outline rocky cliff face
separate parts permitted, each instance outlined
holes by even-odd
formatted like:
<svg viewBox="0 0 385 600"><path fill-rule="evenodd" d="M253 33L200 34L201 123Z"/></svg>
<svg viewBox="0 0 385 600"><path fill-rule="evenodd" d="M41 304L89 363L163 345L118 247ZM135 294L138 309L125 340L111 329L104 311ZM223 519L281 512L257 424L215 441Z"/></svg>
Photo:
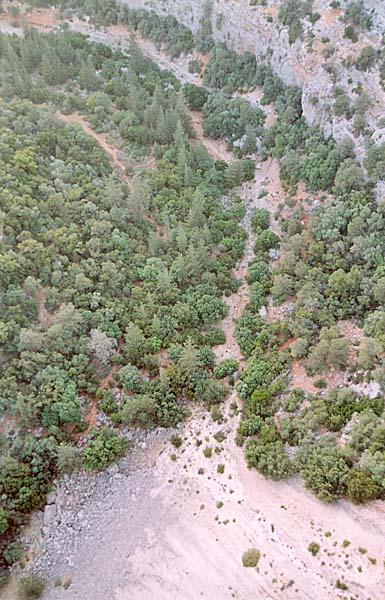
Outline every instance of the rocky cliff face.
<svg viewBox="0 0 385 600"><path fill-rule="evenodd" d="M303 91L303 108L306 119L311 124L321 127L327 136L332 135L337 141L348 135L353 138L358 156L362 155L363 136L369 129L375 131L375 142L385 141L385 127L381 120L385 103L385 95L381 85L377 66L366 72L355 68L354 63L362 49L369 45L378 51L381 47L381 38L385 28L385 3L377 0L365 0L364 4L372 18L372 29L359 31L358 41L354 42L343 36L346 25L342 20L348 1L340 0L341 8L332 8L329 0L314 0L312 12L320 15L314 24L308 18L302 19L303 33L302 37L290 44L288 29L279 19L279 10L282 0L268 0L263 5L250 6L250 0L212 0L208 2L193 0L124 0L132 7L145 8L163 15L171 14L195 33L199 32L202 22L210 18L214 40L225 43L238 52L251 52L261 58L267 57L274 70L286 84L299 86ZM357 95L357 85L362 86L372 100L372 104L365 112L367 126L364 131L356 133L352 119L334 114L333 107L335 100L333 91L336 85L342 88L353 105ZM345 63L351 58L352 65Z"/></svg>

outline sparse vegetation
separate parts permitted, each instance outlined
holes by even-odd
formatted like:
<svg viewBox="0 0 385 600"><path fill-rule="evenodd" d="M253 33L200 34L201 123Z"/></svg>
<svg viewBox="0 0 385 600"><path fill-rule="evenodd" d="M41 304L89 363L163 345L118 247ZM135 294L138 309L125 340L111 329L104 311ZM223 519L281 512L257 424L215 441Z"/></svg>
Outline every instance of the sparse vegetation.
<svg viewBox="0 0 385 600"><path fill-rule="evenodd" d="M41 598L43 594L45 586L44 580L39 576L35 573L31 573L21 577L18 583L18 589L17 591L19 600L37 600Z"/></svg>

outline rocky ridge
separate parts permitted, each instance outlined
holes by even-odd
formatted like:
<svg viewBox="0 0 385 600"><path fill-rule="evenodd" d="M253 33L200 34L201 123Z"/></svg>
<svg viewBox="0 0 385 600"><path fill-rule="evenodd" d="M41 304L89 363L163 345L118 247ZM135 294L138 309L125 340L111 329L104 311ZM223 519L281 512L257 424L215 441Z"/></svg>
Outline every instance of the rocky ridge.
<svg viewBox="0 0 385 600"><path fill-rule="evenodd" d="M363 158L364 137L354 134L352 119L333 114L332 107L334 102L333 89L337 85L343 89L353 103L355 96L355 89L359 86L368 93L372 103L366 110L367 126L364 134L375 130L374 142L379 143L385 140L385 125L381 120L385 98L385 94L381 84L378 68L374 67L367 71L358 70L354 63L363 47L372 46L375 51L380 51L385 27L385 4L374 0L368 0L364 3L373 20L370 30L360 30L358 41L354 43L344 36L345 24L342 20L348 0L340 2L341 8L333 8L329 0L314 0L311 14L320 15L314 24L308 17L302 20L303 35L290 44L288 27L284 26L279 18L279 10L282 0L270 0L254 5L248 0L216 0L212 2L200 2L180 0L129 0L129 8L143 8L154 11L161 15L172 15L197 34L204 19L211 18L212 36L216 41L225 43L237 52L251 52L261 59L266 58L277 75L288 85L298 85L302 90L302 100L304 115L309 124L320 127L328 137L332 135L338 142L346 136L352 137L359 160ZM345 63L350 56L352 64Z"/></svg>

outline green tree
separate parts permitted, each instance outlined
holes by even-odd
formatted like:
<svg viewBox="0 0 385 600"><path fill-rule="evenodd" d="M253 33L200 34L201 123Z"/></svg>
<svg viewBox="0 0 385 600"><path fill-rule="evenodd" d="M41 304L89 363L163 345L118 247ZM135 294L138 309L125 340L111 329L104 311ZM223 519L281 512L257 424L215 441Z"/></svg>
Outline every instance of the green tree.
<svg viewBox="0 0 385 600"><path fill-rule="evenodd" d="M361 468L350 470L347 480L346 489L346 494L349 500L356 504L364 503L370 500L374 500L380 496L380 488L375 482L370 472Z"/></svg>

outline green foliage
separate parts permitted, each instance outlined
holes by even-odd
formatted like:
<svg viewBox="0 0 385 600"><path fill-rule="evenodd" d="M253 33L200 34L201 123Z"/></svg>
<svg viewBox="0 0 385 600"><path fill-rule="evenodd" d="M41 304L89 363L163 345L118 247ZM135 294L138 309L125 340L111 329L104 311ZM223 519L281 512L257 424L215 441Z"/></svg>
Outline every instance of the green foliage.
<svg viewBox="0 0 385 600"><path fill-rule="evenodd" d="M172 445L176 448L180 448L183 443L183 439L179 436L180 435L174 434L170 437L170 441Z"/></svg>
<svg viewBox="0 0 385 600"><path fill-rule="evenodd" d="M141 376L140 371L134 366L129 364L119 369L119 380L125 392L140 392L143 386L143 380Z"/></svg>
<svg viewBox="0 0 385 600"><path fill-rule="evenodd" d="M124 7L123 17L122 21L131 27L143 37L151 39L159 48L164 48L169 55L174 58L179 56L183 52L187 53L192 51L194 44L194 39L193 35L189 29L180 23L172 16L162 17L157 14L153 11L149 11L142 9L131 9Z"/></svg>
<svg viewBox="0 0 385 600"><path fill-rule="evenodd" d="M224 138L228 141L229 147L234 148L236 143L245 136L250 126L257 136L261 132L265 117L263 112L258 108L254 108L245 100L239 97L233 98L222 90L209 95L207 101L203 107L204 118L203 129L205 134L215 139Z"/></svg>
<svg viewBox="0 0 385 600"><path fill-rule="evenodd" d="M9 526L9 523L7 513L3 508L0 508L0 535L4 534L7 530Z"/></svg>
<svg viewBox="0 0 385 600"><path fill-rule="evenodd" d="M257 70L257 65L255 55L250 53L246 53L241 55L227 48L223 45L217 45L211 50L209 61L203 75L203 83L209 87L221 89L225 88L230 92L234 91L240 88L255 87L257 78L256 74Z"/></svg>
<svg viewBox="0 0 385 600"><path fill-rule="evenodd" d="M356 504L363 503L378 498L380 495L380 488L375 482L370 472L362 468L358 468L350 471L347 479L346 490L346 494L349 500Z"/></svg>
<svg viewBox="0 0 385 600"><path fill-rule="evenodd" d="M372 21L370 14L362 0L351 0L348 4L344 13L343 19L345 23L349 23L350 25L355 27L359 29L370 29Z"/></svg>
<svg viewBox="0 0 385 600"><path fill-rule="evenodd" d="M279 440L266 443L262 440L249 439L246 445L245 455L248 466L256 468L265 476L274 480L278 480L288 477L292 472L292 467L291 462L287 454L281 441Z"/></svg>
<svg viewBox="0 0 385 600"><path fill-rule="evenodd" d="M127 425L138 427L150 428L155 425L157 417L157 404L155 399L146 395L137 395L135 396L131 396L127 398L120 413L122 422Z"/></svg>
<svg viewBox="0 0 385 600"><path fill-rule="evenodd" d="M356 60L355 64L356 68L362 71L369 71L374 65L376 58L376 52L372 46L366 46L361 50L359 55Z"/></svg>
<svg viewBox="0 0 385 600"><path fill-rule="evenodd" d="M203 87L192 84L186 84L183 88L183 93L186 99L188 106L193 110L202 110L204 106L208 99L208 94L207 90Z"/></svg>
<svg viewBox="0 0 385 600"><path fill-rule="evenodd" d="M203 455L207 458L211 458L212 456L212 452L213 452L211 447L210 446L206 446L203 451Z"/></svg>
<svg viewBox="0 0 385 600"><path fill-rule="evenodd" d="M221 379L225 377L233 374L237 371L239 367L237 359L229 359L224 359L219 365L215 367L214 371L214 375L217 379Z"/></svg>
<svg viewBox="0 0 385 600"><path fill-rule="evenodd" d="M57 470L60 475L71 473L77 469L81 466L81 457L77 448L68 444L62 444L58 445L57 452Z"/></svg>
<svg viewBox="0 0 385 600"><path fill-rule="evenodd" d="M270 215L268 209L258 209L258 208L254 210L252 218L252 224L253 228L256 233L260 232L262 230L268 230L270 223Z"/></svg>
<svg viewBox="0 0 385 600"><path fill-rule="evenodd" d="M281 22L289 28L289 42L292 44L298 38L302 39L303 35L303 30L302 19L311 15L312 1L310 0L283 0L280 5L278 17Z"/></svg>
<svg viewBox="0 0 385 600"><path fill-rule="evenodd" d="M297 455L300 467L300 472L304 480L306 487L311 490L321 499L326 502L331 502L345 493L347 479L349 471L349 467L343 449L337 446L333 437L323 437L319 440L311 440L302 445Z"/></svg>
<svg viewBox="0 0 385 600"><path fill-rule="evenodd" d="M102 427L94 431L93 439L88 443L83 452L83 462L86 468L92 471L99 471L104 469L114 462L120 456L126 451L129 446L129 442L125 438L121 437L112 429L108 427Z"/></svg>

